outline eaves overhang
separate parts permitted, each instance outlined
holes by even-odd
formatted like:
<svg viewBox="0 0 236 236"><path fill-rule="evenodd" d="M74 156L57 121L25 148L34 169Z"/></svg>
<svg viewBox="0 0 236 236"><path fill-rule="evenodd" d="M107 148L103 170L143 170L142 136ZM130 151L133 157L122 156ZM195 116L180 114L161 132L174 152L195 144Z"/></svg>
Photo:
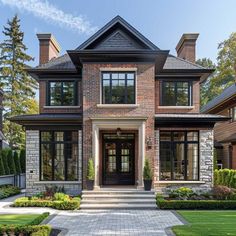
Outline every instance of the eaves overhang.
<svg viewBox="0 0 236 236"><path fill-rule="evenodd" d="M67 52L69 55L73 63L74 63L77 68L81 68L83 65L83 63L100 62L112 63L113 62L118 62L122 63L131 62L137 63L138 62L152 62L155 64L156 72L161 71L165 63L167 57L169 53L169 50L124 50L126 51L120 50L116 50L112 51L108 50L80 50L82 51L76 50L68 50Z"/></svg>

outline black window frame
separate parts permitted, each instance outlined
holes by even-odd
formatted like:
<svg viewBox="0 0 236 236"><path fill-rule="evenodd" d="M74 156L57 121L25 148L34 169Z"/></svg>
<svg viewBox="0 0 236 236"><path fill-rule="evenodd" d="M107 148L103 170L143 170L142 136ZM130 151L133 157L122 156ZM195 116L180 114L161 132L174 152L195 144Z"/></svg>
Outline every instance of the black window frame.
<svg viewBox="0 0 236 236"><path fill-rule="evenodd" d="M46 98L46 102L47 106L77 106L78 104L78 81L69 79L71 80L53 80L47 81L47 87ZM61 83L61 103L58 105L51 105L51 83ZM73 97L73 105L69 104L69 105L64 103L64 98L63 100L64 95L63 90L63 83L66 83L69 82L73 83L73 92L74 90Z"/></svg>
<svg viewBox="0 0 236 236"><path fill-rule="evenodd" d="M159 159L160 166L159 171L160 181L199 181L200 175L200 142L199 131L193 130L183 131L185 130L176 130L172 131L166 130L161 130L159 136L160 134L160 144L159 153L160 161ZM187 165L188 151L188 144L198 144L198 178L195 180L191 180L187 179L187 169L188 163ZM174 151L175 153L174 145L177 143L183 143L184 145L184 164L185 162L184 169L184 180L175 179L173 178L174 174L174 170L173 166L174 162ZM172 179L168 180L161 179L161 144L162 142L165 143L170 143L171 161L171 178ZM188 132L189 134L191 132L197 132L198 134L198 140L196 141L188 141L187 136ZM176 133L177 132L184 132L184 141L175 141L174 138L174 133ZM162 141L161 139L161 133L163 132L169 132L171 135L171 140L169 141Z"/></svg>
<svg viewBox="0 0 236 236"><path fill-rule="evenodd" d="M231 122L235 122L236 120L236 113L235 115L236 111L236 107L231 107L229 110L229 116L231 116Z"/></svg>
<svg viewBox="0 0 236 236"><path fill-rule="evenodd" d="M49 182L64 181L68 181L68 173L67 165L69 157L70 156L66 154L66 150L68 150L64 148L64 163L65 173L64 180L55 180L54 165L55 161L54 158L56 150L55 148L56 144L77 144L77 160L76 158L77 164L77 176L76 180L69 180L70 181L78 181L79 179L79 147L78 140L79 136L77 136L77 141L65 141L65 133L68 132L78 132L78 130L52 130L54 131L48 130L41 130L40 133L40 148L39 153L40 151L39 166L39 172L40 176L39 179L40 181ZM49 144L51 145L51 149L50 152L52 156L52 179L50 180L44 180L42 177L42 148L42 144ZM42 141L42 134L43 132L47 132L51 134L52 140L50 141ZM55 141L55 132L63 132L64 141Z"/></svg>
<svg viewBox="0 0 236 236"><path fill-rule="evenodd" d="M102 71L101 74L101 103L104 104L136 104L136 72L134 71ZM112 103L112 74L125 74L125 102L123 103ZM133 74L134 76L134 80L133 78L134 84L134 92L133 90L134 96L134 102L132 103L128 103L127 100L128 95L127 86L127 80L130 80L128 79L127 78L127 74ZM105 101L104 98L105 95L104 94L103 86L104 80L108 80L108 79L103 79L103 75L105 74L109 74L109 86L110 87L109 92L109 103L103 102Z"/></svg>
<svg viewBox="0 0 236 236"><path fill-rule="evenodd" d="M184 106L189 107L187 106L192 106L193 102L193 82L188 80L177 80L175 81L170 79L160 80L161 85L160 88L160 105L163 106ZM177 105L177 87L178 89L177 83L188 83L188 105ZM174 103L171 105L166 105L165 101L164 96L165 83L174 83L175 93Z"/></svg>

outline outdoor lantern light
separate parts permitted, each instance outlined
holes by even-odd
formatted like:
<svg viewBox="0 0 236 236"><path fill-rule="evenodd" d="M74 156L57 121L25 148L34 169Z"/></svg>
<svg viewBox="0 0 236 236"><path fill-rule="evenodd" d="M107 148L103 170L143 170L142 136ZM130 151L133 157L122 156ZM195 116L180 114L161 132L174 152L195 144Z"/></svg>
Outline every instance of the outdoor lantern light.
<svg viewBox="0 0 236 236"><path fill-rule="evenodd" d="M121 134L121 129L119 128L117 128L117 136L119 137Z"/></svg>

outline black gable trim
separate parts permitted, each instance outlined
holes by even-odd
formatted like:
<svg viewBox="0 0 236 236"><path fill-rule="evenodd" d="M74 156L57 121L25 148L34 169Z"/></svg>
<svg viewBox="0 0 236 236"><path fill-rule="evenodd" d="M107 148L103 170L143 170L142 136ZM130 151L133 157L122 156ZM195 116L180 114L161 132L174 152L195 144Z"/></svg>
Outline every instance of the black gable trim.
<svg viewBox="0 0 236 236"><path fill-rule="evenodd" d="M77 50L92 49L96 47L94 46L98 44L102 41L110 34L117 29L120 29L126 33L139 43L141 46L142 44L143 49L158 50L160 49L150 41L121 17L120 16L116 16L102 28L99 30L92 36L77 48L75 49Z"/></svg>

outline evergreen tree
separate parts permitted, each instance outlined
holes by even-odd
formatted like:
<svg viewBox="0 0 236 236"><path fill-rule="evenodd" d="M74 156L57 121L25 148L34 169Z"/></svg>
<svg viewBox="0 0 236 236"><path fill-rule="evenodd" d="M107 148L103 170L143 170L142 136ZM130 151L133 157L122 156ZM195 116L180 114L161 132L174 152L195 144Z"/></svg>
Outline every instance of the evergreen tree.
<svg viewBox="0 0 236 236"><path fill-rule="evenodd" d="M20 161L21 169L22 173L25 173L26 167L26 154L25 149L22 149L20 152Z"/></svg>
<svg viewBox="0 0 236 236"><path fill-rule="evenodd" d="M21 169L19 156L17 151L15 151L13 157L15 165L16 170L16 174L18 174L18 176L21 172Z"/></svg>
<svg viewBox="0 0 236 236"><path fill-rule="evenodd" d="M11 174L15 175L16 173L16 169L14 159L12 150L10 149L8 152L7 156L8 164L10 170L10 174Z"/></svg>
<svg viewBox="0 0 236 236"><path fill-rule="evenodd" d="M8 165L8 161L7 157L9 149L6 148L1 151L2 155L3 165L4 165L5 175L9 175L10 174L10 170Z"/></svg>
<svg viewBox="0 0 236 236"><path fill-rule="evenodd" d="M35 106L35 103L30 102L35 96L35 90L37 87L37 82L31 77L27 73L25 69L29 66L25 64L33 60L33 58L25 53L27 49L23 42L24 34L20 29L20 21L16 14L12 20L8 20L7 24L4 28L3 33L6 38L0 45L0 87L2 87L4 91L4 104L3 124L4 132L11 148L21 147L24 146L25 135L21 127L14 123L8 121L7 118L17 115L29 113L29 110L38 110L28 106Z"/></svg>
<svg viewBox="0 0 236 236"><path fill-rule="evenodd" d="M3 163L2 152L0 152L0 176L1 176L5 175L4 164Z"/></svg>

